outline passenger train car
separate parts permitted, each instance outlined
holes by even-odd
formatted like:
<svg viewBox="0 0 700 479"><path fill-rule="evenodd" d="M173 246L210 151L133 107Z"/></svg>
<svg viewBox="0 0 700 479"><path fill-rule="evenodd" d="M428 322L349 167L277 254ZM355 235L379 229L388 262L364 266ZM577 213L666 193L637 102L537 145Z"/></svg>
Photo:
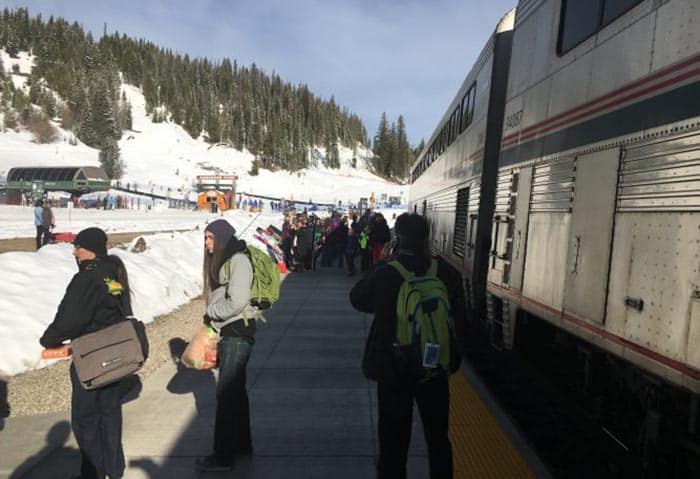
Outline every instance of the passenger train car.
<svg viewBox="0 0 700 479"><path fill-rule="evenodd" d="M497 348L517 348L520 333L533 325L546 325L547 335L524 334L527 341L563 340L584 360L582 383L589 384L603 375L605 384L622 387L645 409L637 429L622 441L643 435L646 441L658 442L668 420L681 449L698 451L698 395L700 391L700 7L695 0L521 0L499 23L412 169L411 206L430 220L433 249L463 273L471 306Z"/></svg>

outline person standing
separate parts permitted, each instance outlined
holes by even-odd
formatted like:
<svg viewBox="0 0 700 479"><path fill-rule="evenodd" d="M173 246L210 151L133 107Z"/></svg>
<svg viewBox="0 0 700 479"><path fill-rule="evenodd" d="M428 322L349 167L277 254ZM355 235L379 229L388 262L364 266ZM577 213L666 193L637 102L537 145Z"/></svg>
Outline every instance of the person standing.
<svg viewBox="0 0 700 479"><path fill-rule="evenodd" d="M235 237L235 228L222 218L207 225L204 234L205 249L203 269L204 291L206 306L205 323L219 331L220 337L217 350L219 374L216 393L216 407L213 451L210 455L197 459L195 465L200 471L225 471L233 468L236 454L251 455L253 451L251 435L249 403L246 387L246 369L255 340L256 326L255 322L256 308L250 305L253 270L251 261L246 253L246 242Z"/></svg>
<svg viewBox="0 0 700 479"><path fill-rule="evenodd" d="M354 229L352 227L348 229L347 244L346 251L345 251L347 266L348 264L348 276L353 276L356 270L355 265L355 259L359 251L360 246L359 245L358 237Z"/></svg>
<svg viewBox="0 0 700 479"><path fill-rule="evenodd" d="M124 317L131 315L130 290L127 272L123 262L116 256L107 256L107 236L103 230L92 227L80 231L74 241L74 254L79 270L73 277L59 306L55 317L40 339L40 344L47 348L59 347L66 341L94 332L122 321ZM122 401L119 381L100 388L90 390L84 389L77 376L75 367L71 364L70 375L72 387L71 412L71 424L81 455L81 467L80 478L85 479L103 479L107 476L111 479L121 478L126 467L122 445Z"/></svg>
<svg viewBox="0 0 700 479"><path fill-rule="evenodd" d="M35 203L34 214L34 222L36 230L36 249L39 250L44 243L44 239L47 232L45 232L43 224L43 202L41 199L37 199Z"/></svg>
<svg viewBox="0 0 700 479"><path fill-rule="evenodd" d="M372 250L372 259L375 264L378 262L382 251L384 247L391 239L391 234L385 218L381 213L376 213L374 216L370 231L370 243Z"/></svg>
<svg viewBox="0 0 700 479"><path fill-rule="evenodd" d="M431 479L448 479L453 477L452 449L448 435L449 419L449 390L448 375L459 368L466 317L465 298L460 274L439 258L432 258L429 249L429 225L421 215L404 213L396 221L395 230L397 241L392 248L386 248L380 264L350 290L350 302L356 310L374 314L363 358L363 372L367 378L377 381L379 455L377 467L378 479L406 479L406 464L411 433L414 400L419 408L428 450ZM446 370L442 365L434 364L425 369L417 362L420 375L395 345L398 341L397 332L398 319L397 306L399 292L405 280L401 269L415 276L435 275L445 286L454 324L455 345L448 350L454 357Z"/></svg>
<svg viewBox="0 0 700 479"><path fill-rule="evenodd" d="M42 245L48 244L52 237L51 231L54 227L55 223L55 219L53 213L49 200L44 200L43 204L42 217L42 224L44 235Z"/></svg>

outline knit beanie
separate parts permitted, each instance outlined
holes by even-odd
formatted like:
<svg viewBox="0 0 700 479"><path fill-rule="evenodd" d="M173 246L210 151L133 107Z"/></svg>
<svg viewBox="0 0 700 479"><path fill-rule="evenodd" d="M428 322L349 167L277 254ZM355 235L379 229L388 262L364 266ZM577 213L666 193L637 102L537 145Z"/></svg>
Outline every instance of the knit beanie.
<svg viewBox="0 0 700 479"><path fill-rule="evenodd" d="M74 246L80 247L88 250L94 252L97 257L102 257L107 255L107 250L106 246L107 240L107 235L102 229L95 227L90 227L79 232L73 242Z"/></svg>
<svg viewBox="0 0 700 479"><path fill-rule="evenodd" d="M236 232L235 228L227 221L223 219L217 219L209 224L205 229L205 232L210 231L214 236L216 242L221 244L226 245L235 234Z"/></svg>
<svg viewBox="0 0 700 479"><path fill-rule="evenodd" d="M423 216L413 213L402 213L396 220L394 230L401 248L413 251L420 251L424 248L427 241L429 241L429 234L430 228L428 223Z"/></svg>

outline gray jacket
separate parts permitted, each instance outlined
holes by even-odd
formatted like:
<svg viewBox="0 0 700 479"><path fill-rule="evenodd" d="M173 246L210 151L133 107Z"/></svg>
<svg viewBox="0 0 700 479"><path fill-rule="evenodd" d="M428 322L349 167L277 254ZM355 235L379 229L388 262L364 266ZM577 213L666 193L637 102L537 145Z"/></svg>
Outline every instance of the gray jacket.
<svg viewBox="0 0 700 479"><path fill-rule="evenodd" d="M211 325L218 330L224 326L240 319L254 319L258 309L250 305L251 293L251 287L253 279L253 268L250 260L244 252L240 252L233 255L230 260L230 269L223 264L219 271L219 282L220 286L212 291L207 300L206 313L212 321Z"/></svg>

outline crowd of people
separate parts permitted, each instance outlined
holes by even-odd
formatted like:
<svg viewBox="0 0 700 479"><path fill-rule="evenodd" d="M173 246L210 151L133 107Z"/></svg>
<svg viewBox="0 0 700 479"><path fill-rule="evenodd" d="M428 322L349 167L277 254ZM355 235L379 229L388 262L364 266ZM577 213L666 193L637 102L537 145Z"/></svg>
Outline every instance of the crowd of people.
<svg viewBox="0 0 700 479"><path fill-rule="evenodd" d="M321 267L347 268L347 274L351 276L357 272L358 256L361 273L369 271L378 260L382 250L391 238L390 229L382 213L367 209L361 215L356 209L345 215L334 211L329 217L323 218L305 211L299 214L287 213L284 219L280 246L284 254L285 263L289 269L298 272L315 270L319 259Z"/></svg>
<svg viewBox="0 0 700 479"><path fill-rule="evenodd" d="M427 443L431 478L449 478L453 476L452 454L449 436L449 396L448 375L459 369L461 346L434 335L422 353L417 348L397 350L397 322L406 322L407 314L400 307L406 285L417 278L426 285L429 280L438 285L448 312L442 318L429 313L430 321L441 319L443 330L453 329L451 338L462 338L466 314L464 293L459 275L444 262L431 256L429 244L429 225L421 215L404 213L396 219L393 235L383 214L368 209L361 214L353 209L347 216L336 212L323 219L307 212L286 214L280 238L285 260L293 271L311 271L320 257L321 267L347 269L347 275L355 275L358 255L362 276L349 293L351 304L360 311L374 315L362 361L364 375L377 382L379 451L377 478L405 478L414 402L418 404ZM246 244L227 220L219 219L210 223L204 231L203 283L206 306L203 322L218 332L218 377L212 453L196 460L195 467L201 471L225 471L233 468L237 456L253 456L253 443L247 387L247 365L255 343L256 328L250 290L254 272L251 261L245 253ZM74 253L79 270L70 283L54 319L40 340L44 347L59 347L66 341L108 326L131 314L129 282L125 267L118 257L107 255L107 235L99 228L88 228L78 234L74 242ZM72 426L81 454L81 478L121 478L126 470L122 440L122 416L117 383L91 390L85 390L77 379L75 368L71 367L72 397ZM50 206L36 202L37 234L53 221ZM440 349L450 353L448 362L437 362ZM120 285L116 293L104 286L108 281ZM418 301L436 302L431 293ZM419 308L410 306L414 316ZM429 348L434 359L428 360Z"/></svg>

